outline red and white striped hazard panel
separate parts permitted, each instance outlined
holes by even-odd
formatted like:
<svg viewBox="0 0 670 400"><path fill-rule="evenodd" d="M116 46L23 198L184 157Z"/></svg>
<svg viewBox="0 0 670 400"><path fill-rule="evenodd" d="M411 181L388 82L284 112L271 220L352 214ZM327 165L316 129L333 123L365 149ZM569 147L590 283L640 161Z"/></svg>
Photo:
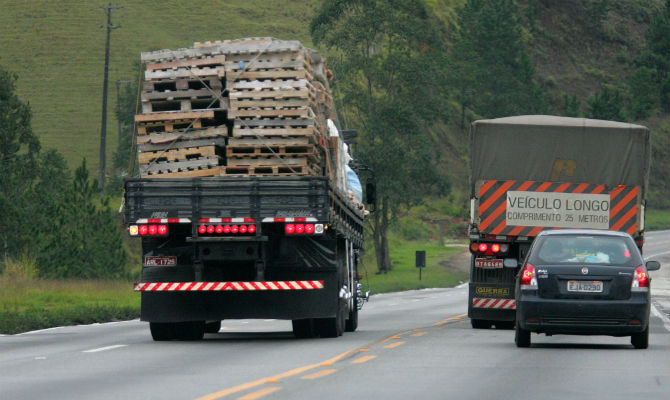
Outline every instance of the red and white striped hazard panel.
<svg viewBox="0 0 670 400"><path fill-rule="evenodd" d="M251 282L154 282L136 283L134 287L134 291L257 291L280 290L308 290L323 289L324 285L323 281L253 281Z"/></svg>
<svg viewBox="0 0 670 400"><path fill-rule="evenodd" d="M138 219L135 224L154 224L163 223L161 224L170 223L190 223L191 221L190 219L186 218L162 218L158 219Z"/></svg>
<svg viewBox="0 0 670 400"><path fill-rule="evenodd" d="M513 299L506 299L484 298L473 298L473 302L472 304L474 308L500 309L516 309L516 301Z"/></svg>

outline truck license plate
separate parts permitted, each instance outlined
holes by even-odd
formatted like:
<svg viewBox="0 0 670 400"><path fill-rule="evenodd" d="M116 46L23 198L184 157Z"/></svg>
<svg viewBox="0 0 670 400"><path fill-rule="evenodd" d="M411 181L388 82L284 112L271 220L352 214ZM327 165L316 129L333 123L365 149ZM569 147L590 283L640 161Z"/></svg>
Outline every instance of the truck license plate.
<svg viewBox="0 0 670 400"><path fill-rule="evenodd" d="M570 280L567 284L567 290L570 292L584 292L599 293L603 291L603 281L584 281Z"/></svg>
<svg viewBox="0 0 670 400"><path fill-rule="evenodd" d="M503 260L501 259L492 259L476 258L475 261L475 267L479 268L490 269L496 269L503 268Z"/></svg>
<svg viewBox="0 0 670 400"><path fill-rule="evenodd" d="M145 266L177 266L177 256L146 256L144 261Z"/></svg>

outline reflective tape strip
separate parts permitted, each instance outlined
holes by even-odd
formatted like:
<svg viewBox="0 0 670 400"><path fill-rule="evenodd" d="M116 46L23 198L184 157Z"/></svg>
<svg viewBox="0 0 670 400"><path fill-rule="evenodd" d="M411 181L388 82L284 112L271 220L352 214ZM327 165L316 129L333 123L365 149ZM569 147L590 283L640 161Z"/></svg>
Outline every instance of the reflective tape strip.
<svg viewBox="0 0 670 400"><path fill-rule="evenodd" d="M201 218L197 221L200 223L254 223L256 219L250 218Z"/></svg>
<svg viewBox="0 0 670 400"><path fill-rule="evenodd" d="M163 218L161 219L140 219L136 221L136 224L143 224L164 223L191 223L191 220L187 218Z"/></svg>
<svg viewBox="0 0 670 400"><path fill-rule="evenodd" d="M472 304L474 308L499 309L516 309L516 301L513 299L506 299L484 298L473 298Z"/></svg>
<svg viewBox="0 0 670 400"><path fill-rule="evenodd" d="M261 281L257 282L253 281L251 282L151 282L137 283L133 286L135 291L225 291L229 290L236 291L252 291L283 290L307 290L324 289L324 281Z"/></svg>
<svg viewBox="0 0 670 400"><path fill-rule="evenodd" d="M301 217L281 218L277 218L267 217L269 218L265 218L261 221L264 223L281 222L318 222L317 218L311 217Z"/></svg>

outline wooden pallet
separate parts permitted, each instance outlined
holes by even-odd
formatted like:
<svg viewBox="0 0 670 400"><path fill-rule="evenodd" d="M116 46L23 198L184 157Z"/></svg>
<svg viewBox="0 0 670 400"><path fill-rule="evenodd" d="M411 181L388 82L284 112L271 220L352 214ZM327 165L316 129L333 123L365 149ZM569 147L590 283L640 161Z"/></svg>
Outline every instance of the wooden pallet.
<svg viewBox="0 0 670 400"><path fill-rule="evenodd" d="M138 143L137 145L139 153L162 151L168 149L175 149L173 150L208 146L216 146L224 149L226 145L226 138L224 137L205 138L193 139L183 139L179 137L175 137L172 141L164 141L160 143Z"/></svg>
<svg viewBox="0 0 670 400"><path fill-rule="evenodd" d="M214 110L223 111L229 109L229 99L219 94L216 98L210 91L209 97L172 99L173 100L142 100L142 112L145 114L155 112L178 111L184 112L200 110Z"/></svg>
<svg viewBox="0 0 670 400"><path fill-rule="evenodd" d="M184 141L193 140L217 138L226 138L229 134L228 126L222 125L223 126L209 127L201 129L176 130L169 132L142 134L137 136L136 140L138 144L162 144L184 140Z"/></svg>
<svg viewBox="0 0 670 400"><path fill-rule="evenodd" d="M234 122L234 128L276 128L280 127L287 128L302 128L316 125L316 121L312 118L287 119L273 118L256 118L246 119L236 118Z"/></svg>
<svg viewBox="0 0 670 400"><path fill-rule="evenodd" d="M225 78L225 67L221 65L212 67L208 66L184 68L163 70L146 70L144 74L145 80L164 79L193 78L200 77L198 78L214 77Z"/></svg>
<svg viewBox="0 0 670 400"><path fill-rule="evenodd" d="M233 127L232 136L240 138L245 137L259 137L263 138L274 137L292 137L317 136L319 133L315 125L300 128L294 127L254 128L252 128L240 125Z"/></svg>
<svg viewBox="0 0 670 400"><path fill-rule="evenodd" d="M221 78L217 77L208 77L204 78L188 77L189 78L167 79L144 80L142 89L143 93L185 90L190 90L207 89L219 92L223 91L223 82Z"/></svg>
<svg viewBox="0 0 670 400"><path fill-rule="evenodd" d="M170 132L181 129L198 129L203 128L203 122L205 126L220 126L226 122L220 114L218 117L214 110L200 110L202 111L178 112L162 112L136 115L134 120L138 123L137 130L140 135L151 133L166 132Z"/></svg>
<svg viewBox="0 0 670 400"><path fill-rule="evenodd" d="M212 67L221 66L225 66L226 60L224 55L218 55L220 56L185 59L159 63L146 63L146 69L151 71L160 70L166 70L184 68Z"/></svg>
<svg viewBox="0 0 670 400"><path fill-rule="evenodd" d="M221 167L221 174L225 176L290 176L313 175L320 175L320 169L318 170L311 166L304 164L287 166L279 165L267 165L245 166L225 166Z"/></svg>
<svg viewBox="0 0 670 400"><path fill-rule="evenodd" d="M171 162L167 161L161 162L154 162L147 164L140 164L140 174L144 176L179 172L192 171L206 169L218 166L222 164L221 157L217 156L212 157L181 161L177 161Z"/></svg>
<svg viewBox="0 0 670 400"><path fill-rule="evenodd" d="M266 108L245 108L241 109L239 108L231 109L228 113L229 118L242 117L269 118L315 118L315 113L311 107L306 107L288 107Z"/></svg>
<svg viewBox="0 0 670 400"><path fill-rule="evenodd" d="M252 66L241 68L239 63L235 64L229 63L226 66L226 73L227 87L232 87L235 82L242 81L250 81L271 79L296 80L305 79L309 81L313 80L312 74L304 68L304 64L292 62L295 67L291 68L279 68L275 67L271 68L261 68Z"/></svg>
<svg viewBox="0 0 670 400"><path fill-rule="evenodd" d="M187 161L195 159L201 159L217 156L217 147L213 145L207 145L205 146L177 149L171 148L151 151L141 152L138 153L138 160L140 164L149 164L155 162L165 162Z"/></svg>
<svg viewBox="0 0 670 400"><path fill-rule="evenodd" d="M297 156L318 157L317 152L317 148L313 145L288 146L282 145L274 145L264 144L262 145L252 145L244 146L226 147L226 155L229 161L233 158L238 158L253 159L257 157L292 157Z"/></svg>

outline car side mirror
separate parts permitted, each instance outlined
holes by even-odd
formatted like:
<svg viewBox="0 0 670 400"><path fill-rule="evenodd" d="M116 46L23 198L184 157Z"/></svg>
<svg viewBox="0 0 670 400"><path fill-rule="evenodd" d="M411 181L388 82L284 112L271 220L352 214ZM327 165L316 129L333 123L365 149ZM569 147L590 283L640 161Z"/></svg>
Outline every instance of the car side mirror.
<svg viewBox="0 0 670 400"><path fill-rule="evenodd" d="M507 258L503 260L503 266L506 268L516 268L519 266L518 261L517 259L513 258Z"/></svg>
<svg viewBox="0 0 670 400"><path fill-rule="evenodd" d="M659 270L661 265L660 264L658 261L647 261L645 264L645 266L648 271L652 271Z"/></svg>

